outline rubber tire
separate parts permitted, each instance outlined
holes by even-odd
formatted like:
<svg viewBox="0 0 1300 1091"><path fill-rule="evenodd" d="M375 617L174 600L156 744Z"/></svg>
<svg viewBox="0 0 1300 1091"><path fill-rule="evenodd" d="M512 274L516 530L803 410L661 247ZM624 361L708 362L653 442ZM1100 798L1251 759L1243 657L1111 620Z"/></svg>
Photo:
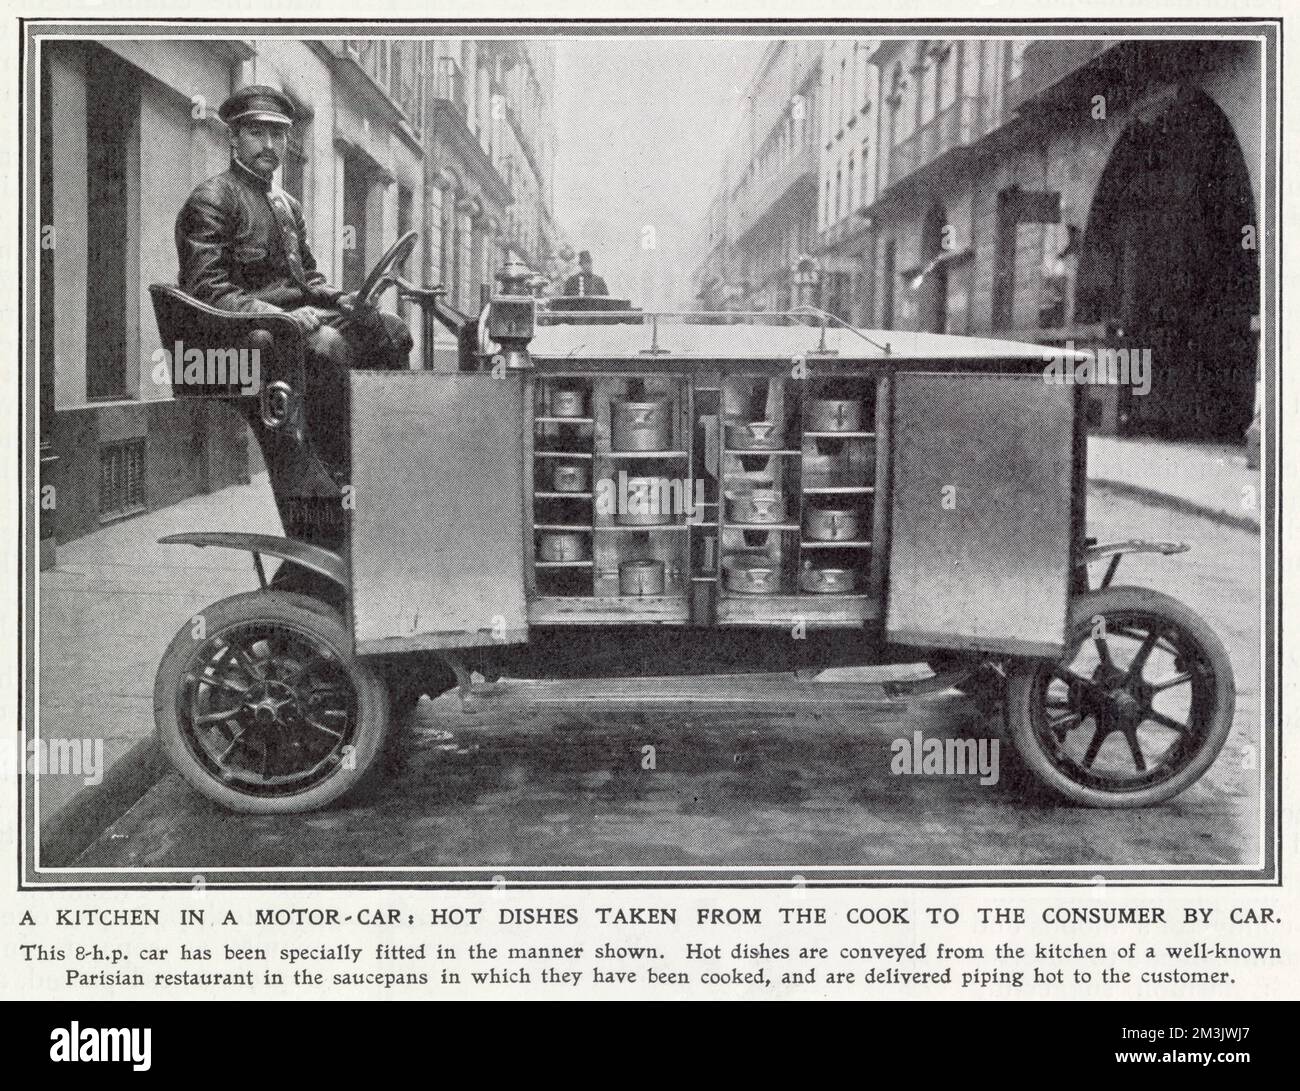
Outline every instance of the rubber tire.
<svg viewBox="0 0 1300 1091"><path fill-rule="evenodd" d="M1034 778L1054 796L1085 806L1103 808L1137 808L1162 803L1181 793L1207 771L1223 748L1231 729L1235 708L1235 685L1230 657L1215 633L1199 615L1172 597L1150 589L1131 586L1115 586L1079 596L1072 601L1069 613L1069 647L1074 648L1089 636L1094 616L1106 617L1132 609L1165 616L1200 646L1215 679L1214 705L1205 741L1190 763L1169 780L1136 792L1108 792L1076 783L1055 766L1044 751L1035 729L1035 682L1043 660L1019 660L1009 669L1006 696L1006 721L1017 756Z"/></svg>
<svg viewBox="0 0 1300 1091"><path fill-rule="evenodd" d="M176 689L190 666L196 646L188 623L177 633L160 662L154 689L154 707L159 745L179 774L202 795L232 811L255 814L299 813L325 807L349 793L363 789L382 766L375 761L383 749L389 726L388 694L383 683L365 661L352 655L350 636L339 614L318 600L297 594L259 590L222 599L203 610L209 639L232 626L258 622L282 622L308 632L328 646L345 667L356 694L358 715L353 741L354 767L337 766L334 775L298 794L273 797L248 795L211 776L186 745L176 713Z"/></svg>

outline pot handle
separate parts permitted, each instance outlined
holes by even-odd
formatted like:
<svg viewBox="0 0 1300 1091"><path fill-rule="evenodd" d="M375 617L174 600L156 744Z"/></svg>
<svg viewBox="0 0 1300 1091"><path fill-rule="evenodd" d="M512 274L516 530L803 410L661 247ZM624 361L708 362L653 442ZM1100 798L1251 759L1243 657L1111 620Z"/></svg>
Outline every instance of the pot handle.
<svg viewBox="0 0 1300 1091"><path fill-rule="evenodd" d="M644 405L635 407L631 410L633 417L633 423L638 424L648 424L652 422L656 411L654 405Z"/></svg>
<svg viewBox="0 0 1300 1091"><path fill-rule="evenodd" d="M774 508L776 503L776 498L751 496L749 499L756 515L760 518L764 518L770 515Z"/></svg>
<svg viewBox="0 0 1300 1091"><path fill-rule="evenodd" d="M745 429L756 439L760 440L768 438L772 433L775 426L773 422L765 421L753 421L745 424Z"/></svg>

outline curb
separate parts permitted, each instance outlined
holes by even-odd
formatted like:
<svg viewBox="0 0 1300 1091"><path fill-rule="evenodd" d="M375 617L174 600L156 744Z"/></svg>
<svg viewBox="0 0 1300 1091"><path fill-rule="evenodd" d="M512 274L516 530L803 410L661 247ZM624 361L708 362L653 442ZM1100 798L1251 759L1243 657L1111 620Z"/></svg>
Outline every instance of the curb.
<svg viewBox="0 0 1300 1091"><path fill-rule="evenodd" d="M40 831L40 858L42 867L72 867L77 859L112 824L125 815L171 768L158 746L156 738L152 737L139 742L107 770L100 784L86 787L42 824Z"/></svg>
<svg viewBox="0 0 1300 1091"><path fill-rule="evenodd" d="M1219 524L1258 535L1261 530L1258 520L1250 516L1240 515L1155 489L1113 479L1089 477L1088 482L1089 487L1096 486L1109 491L1158 505L1185 514L1197 516Z"/></svg>

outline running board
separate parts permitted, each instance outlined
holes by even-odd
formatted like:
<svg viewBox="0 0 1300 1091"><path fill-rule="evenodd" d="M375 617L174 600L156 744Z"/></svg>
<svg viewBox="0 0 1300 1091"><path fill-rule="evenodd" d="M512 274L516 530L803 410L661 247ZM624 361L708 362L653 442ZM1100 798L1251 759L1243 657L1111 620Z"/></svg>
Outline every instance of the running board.
<svg viewBox="0 0 1300 1091"><path fill-rule="evenodd" d="M854 668L823 672L823 677L810 677L789 673L554 680L505 679L492 683L474 683L465 701L467 711L476 703L534 705L593 705L692 704L725 705L833 705L853 707L886 705L913 697L942 692L965 677L965 673L913 676L896 668Z"/></svg>

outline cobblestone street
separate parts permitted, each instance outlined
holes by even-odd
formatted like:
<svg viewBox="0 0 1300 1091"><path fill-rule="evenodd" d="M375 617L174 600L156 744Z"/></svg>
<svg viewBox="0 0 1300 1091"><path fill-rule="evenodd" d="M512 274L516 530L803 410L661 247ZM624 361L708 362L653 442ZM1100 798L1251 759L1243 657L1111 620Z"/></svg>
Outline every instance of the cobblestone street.
<svg viewBox="0 0 1300 1091"><path fill-rule="evenodd" d="M1234 731L1216 764L1202 780L1167 806L1140 811L1094 811L1058 805L1028 794L1012 775L984 787L973 777L895 776L890 771L890 743L920 730L928 737L992 734L972 701L953 692L926 699L890 700L877 685L863 684L860 698L842 699L843 671L831 683L790 681L772 702L756 703L743 683L716 693L713 701L566 702L555 684L501 683L475 698L477 711L465 714L455 693L421 704L415 717L403 726L385 782L369 801L313 814L270 818L231 815L204 801L175 775L165 777L81 855L77 866L206 869L237 867L675 867L890 868L1245 864L1259 852L1259 537L1242 530L1093 488L1088 529L1103 540L1134 537L1187 539L1194 548L1183 556L1126 558L1118 582L1148 585L1176 595L1204 616L1227 644L1235 667L1238 701ZM654 747L654 769L643 768L646 746ZM819 684L837 699L816 700Z"/></svg>

